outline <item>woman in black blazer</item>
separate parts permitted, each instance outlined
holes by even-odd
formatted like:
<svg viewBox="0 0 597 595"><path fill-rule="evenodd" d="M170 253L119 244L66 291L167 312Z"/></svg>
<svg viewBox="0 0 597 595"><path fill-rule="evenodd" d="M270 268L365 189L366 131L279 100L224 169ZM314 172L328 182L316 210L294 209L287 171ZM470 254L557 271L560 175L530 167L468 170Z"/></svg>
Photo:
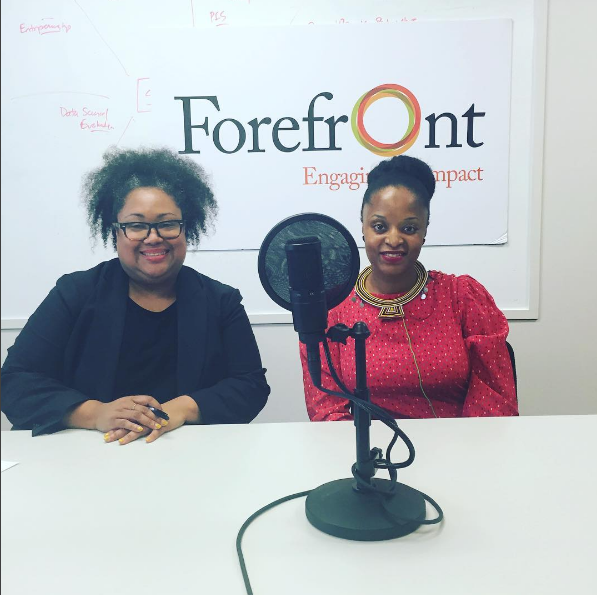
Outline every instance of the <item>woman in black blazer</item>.
<svg viewBox="0 0 597 595"><path fill-rule="evenodd" d="M63 276L28 321L9 351L2 369L2 410L16 429L33 429L33 436L72 427L101 430L105 441L125 444L145 435L147 443L184 424L247 423L265 406L269 392L255 339L238 291L184 266L187 244L197 244L218 207L201 168L194 162L167 150L112 150L105 153L103 166L87 175L84 186L89 221L93 233L100 235L105 245L111 240L119 256L92 269Z"/></svg>

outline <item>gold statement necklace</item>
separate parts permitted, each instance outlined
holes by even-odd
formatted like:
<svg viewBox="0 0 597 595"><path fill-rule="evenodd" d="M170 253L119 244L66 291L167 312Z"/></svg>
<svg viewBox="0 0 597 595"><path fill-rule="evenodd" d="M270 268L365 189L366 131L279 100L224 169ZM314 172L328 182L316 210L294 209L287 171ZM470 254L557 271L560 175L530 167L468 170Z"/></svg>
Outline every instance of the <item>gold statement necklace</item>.
<svg viewBox="0 0 597 595"><path fill-rule="evenodd" d="M355 287L355 291L362 301L374 306L380 308L379 318L385 319L404 318L404 313L403 306L417 297L422 291L421 299L426 299L428 275L427 271L423 265L417 260L414 265L417 273L417 279L415 285L406 293L398 298L390 299L381 299L371 294L366 288L366 281L372 271L372 267L368 265L359 275Z"/></svg>

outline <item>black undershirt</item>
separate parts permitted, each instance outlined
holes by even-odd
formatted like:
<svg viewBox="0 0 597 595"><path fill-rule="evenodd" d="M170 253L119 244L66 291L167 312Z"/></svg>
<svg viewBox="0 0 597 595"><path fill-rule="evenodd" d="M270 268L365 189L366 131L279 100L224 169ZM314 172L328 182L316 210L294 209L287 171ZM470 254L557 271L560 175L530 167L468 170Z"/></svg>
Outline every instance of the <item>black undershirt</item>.
<svg viewBox="0 0 597 595"><path fill-rule="evenodd" d="M154 312L144 309L129 298L127 304L126 316L115 385L115 398L131 395L151 395L162 404L178 396L176 378L177 354L177 307L175 302L162 312Z"/></svg>

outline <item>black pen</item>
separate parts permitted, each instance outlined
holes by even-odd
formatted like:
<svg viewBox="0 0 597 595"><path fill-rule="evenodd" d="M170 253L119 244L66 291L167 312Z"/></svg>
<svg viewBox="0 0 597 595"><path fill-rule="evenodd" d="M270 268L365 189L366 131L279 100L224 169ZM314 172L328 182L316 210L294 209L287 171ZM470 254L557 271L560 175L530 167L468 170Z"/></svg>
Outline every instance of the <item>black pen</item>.
<svg viewBox="0 0 597 595"><path fill-rule="evenodd" d="M151 411L157 416L165 420L169 420L169 417L167 413L162 410L156 408L152 406L148 406L149 410Z"/></svg>

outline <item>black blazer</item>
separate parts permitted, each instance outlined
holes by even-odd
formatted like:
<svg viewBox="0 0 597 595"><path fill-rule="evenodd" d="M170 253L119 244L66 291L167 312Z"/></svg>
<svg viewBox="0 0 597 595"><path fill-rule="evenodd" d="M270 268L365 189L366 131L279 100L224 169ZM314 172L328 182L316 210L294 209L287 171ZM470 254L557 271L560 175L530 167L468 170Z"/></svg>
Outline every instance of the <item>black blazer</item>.
<svg viewBox="0 0 597 595"><path fill-rule="evenodd" d="M2 371L2 410L16 429L33 429L33 435L55 432L65 428L61 421L70 408L86 400L112 401L128 298L128 277L116 258L86 271L64 275L31 317L8 352ZM198 403L203 423L245 423L251 421L265 405L269 392L257 345L239 291L183 266L177 280L178 341L177 386L179 395L188 394Z"/></svg>

